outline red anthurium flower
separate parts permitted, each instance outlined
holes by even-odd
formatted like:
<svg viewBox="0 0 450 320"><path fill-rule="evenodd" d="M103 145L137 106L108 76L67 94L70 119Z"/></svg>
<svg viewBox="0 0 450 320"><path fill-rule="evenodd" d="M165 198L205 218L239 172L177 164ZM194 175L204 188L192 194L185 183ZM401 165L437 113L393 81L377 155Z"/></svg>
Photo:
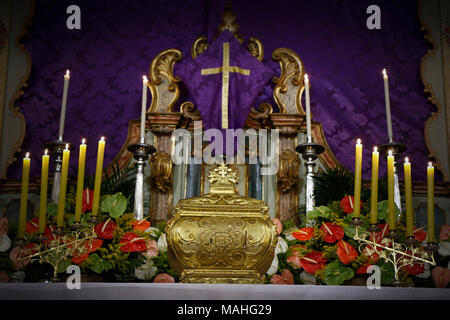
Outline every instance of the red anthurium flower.
<svg viewBox="0 0 450 320"><path fill-rule="evenodd" d="M57 237L54 232L55 230L53 226L47 226L44 233L44 237L47 239L43 242L47 245L48 245L50 241L56 240L56 236ZM62 242L62 239L61 240Z"/></svg>
<svg viewBox="0 0 450 320"><path fill-rule="evenodd" d="M74 256L71 258L71 262L76 264L80 264L84 262L89 256L89 253L85 253L83 254L82 254L78 256Z"/></svg>
<svg viewBox="0 0 450 320"><path fill-rule="evenodd" d="M371 265L373 265L369 262L367 262L365 263L358 268L356 272L358 274L366 274L367 272L367 268Z"/></svg>
<svg viewBox="0 0 450 320"><path fill-rule="evenodd" d="M36 217L29 220L27 221L25 227L26 233L32 234L38 231L39 222L39 218L37 217Z"/></svg>
<svg viewBox="0 0 450 320"><path fill-rule="evenodd" d="M337 254L341 262L346 265L358 257L358 251L352 246L346 242L342 240L340 240L337 244Z"/></svg>
<svg viewBox="0 0 450 320"><path fill-rule="evenodd" d="M323 223L320 229L322 233L323 240L328 243L333 243L344 238L344 229L340 226L333 223Z"/></svg>
<svg viewBox="0 0 450 320"><path fill-rule="evenodd" d="M370 240L373 241L374 241L379 244L381 243L381 240L383 240L389 232L389 226L387 223L383 223L383 224L378 225L378 229L379 227L380 231L374 233L370 233Z"/></svg>
<svg viewBox="0 0 450 320"><path fill-rule="evenodd" d="M150 227L151 223L149 221L145 220L137 220L132 222L133 228L133 230L142 231L144 231Z"/></svg>
<svg viewBox="0 0 450 320"><path fill-rule="evenodd" d="M120 242L121 245L120 250L124 252L136 252L145 251L146 249L146 243L145 238L140 237L134 233L125 233Z"/></svg>
<svg viewBox="0 0 450 320"><path fill-rule="evenodd" d="M427 233L423 230L415 228L414 227L414 232L413 232L415 239L421 243L426 239L427 235Z"/></svg>
<svg viewBox="0 0 450 320"><path fill-rule="evenodd" d="M306 241L310 240L313 236L314 228L312 227L306 227L292 232L292 236L301 241Z"/></svg>
<svg viewBox="0 0 450 320"><path fill-rule="evenodd" d="M420 274L424 272L424 264L422 263L412 263L414 264L410 265L404 267L408 274L411 275L416 275Z"/></svg>
<svg viewBox="0 0 450 320"><path fill-rule="evenodd" d="M82 203L82 212L84 213L89 210L93 210L92 209L93 200L92 202L93 196L93 191L87 188L88 189L83 190Z"/></svg>
<svg viewBox="0 0 450 320"><path fill-rule="evenodd" d="M353 213L354 209L354 197L349 195L347 196L345 196L340 202L340 208L346 213Z"/></svg>
<svg viewBox="0 0 450 320"><path fill-rule="evenodd" d="M114 232L117 226L116 223L112 222L109 218L107 221L95 225L94 230L98 237L104 239L112 239L114 235Z"/></svg>
<svg viewBox="0 0 450 320"><path fill-rule="evenodd" d="M102 246L104 240L96 238L95 239L89 240L86 241L85 245L88 250L88 253L91 253L95 251Z"/></svg>
<svg viewBox="0 0 450 320"><path fill-rule="evenodd" d="M326 266L327 259L322 257L324 255L320 252L316 251L313 251L305 255L300 259L300 263L303 268L304 269L309 273L313 274Z"/></svg>

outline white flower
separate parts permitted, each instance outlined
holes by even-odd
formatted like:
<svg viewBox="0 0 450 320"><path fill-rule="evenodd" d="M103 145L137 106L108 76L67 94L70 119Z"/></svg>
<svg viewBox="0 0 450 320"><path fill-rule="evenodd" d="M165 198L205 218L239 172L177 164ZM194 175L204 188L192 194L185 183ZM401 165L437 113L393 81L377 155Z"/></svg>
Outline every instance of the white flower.
<svg viewBox="0 0 450 320"><path fill-rule="evenodd" d="M424 272L420 274L416 275L416 277L424 279L426 279L431 276L430 268L430 264L428 263L424 263Z"/></svg>
<svg viewBox="0 0 450 320"><path fill-rule="evenodd" d="M9 237L7 235L3 235L1 236L0 237L0 252L4 252L8 250L11 246L11 242Z"/></svg>
<svg viewBox="0 0 450 320"><path fill-rule="evenodd" d="M157 267L154 264L153 260L149 259L147 259L145 263L135 269L135 275L138 279L148 281L152 279L155 275L157 271Z"/></svg>
<svg viewBox="0 0 450 320"><path fill-rule="evenodd" d="M286 252L288 248L288 244L287 243L282 237L278 237L278 240L277 245L275 249L275 256L276 256L280 253L284 253Z"/></svg>
<svg viewBox="0 0 450 320"><path fill-rule="evenodd" d="M167 244L166 235L163 233L162 232L157 242L158 251L163 252L167 251Z"/></svg>
<svg viewBox="0 0 450 320"><path fill-rule="evenodd" d="M158 234L159 233L160 233L159 229L154 227L149 227L149 228L145 230L145 232L150 233L151 236L156 238Z"/></svg>
<svg viewBox="0 0 450 320"><path fill-rule="evenodd" d="M449 256L450 254L450 242L441 241L439 244L439 249L438 251L440 255L445 256Z"/></svg>
<svg viewBox="0 0 450 320"><path fill-rule="evenodd" d="M292 236L292 232L296 231L297 230L299 229L295 227L294 227L292 228L291 228L283 232L284 237L285 235L286 240L291 241L296 240L296 238Z"/></svg>
<svg viewBox="0 0 450 320"><path fill-rule="evenodd" d="M270 276L274 274L278 271L278 267L279 261L277 255L275 255L271 265L267 271L266 274Z"/></svg>

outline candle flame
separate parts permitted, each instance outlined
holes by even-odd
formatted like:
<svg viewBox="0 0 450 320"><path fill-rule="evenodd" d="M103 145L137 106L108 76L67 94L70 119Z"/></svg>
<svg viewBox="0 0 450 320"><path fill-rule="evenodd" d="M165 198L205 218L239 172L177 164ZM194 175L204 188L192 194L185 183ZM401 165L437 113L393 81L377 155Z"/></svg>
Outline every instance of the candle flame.
<svg viewBox="0 0 450 320"><path fill-rule="evenodd" d="M85 144L86 143L86 139L84 138L82 138L82 144Z"/></svg>
<svg viewBox="0 0 450 320"><path fill-rule="evenodd" d="M105 137L103 135L100 140L101 141L105 141Z"/></svg>
<svg viewBox="0 0 450 320"><path fill-rule="evenodd" d="M68 142L65 146L65 150L68 150L69 149L69 145Z"/></svg>
<svg viewBox="0 0 450 320"><path fill-rule="evenodd" d="M385 67L383 70L383 76L386 77L387 77L387 73Z"/></svg>
<svg viewBox="0 0 450 320"><path fill-rule="evenodd" d="M358 138L357 140L357 144L361 144L361 139Z"/></svg>
<svg viewBox="0 0 450 320"><path fill-rule="evenodd" d="M28 159L29 159L30 155L30 154L28 151L25 155L25 158Z"/></svg>
<svg viewBox="0 0 450 320"><path fill-rule="evenodd" d="M309 78L307 74L304 75L304 80L307 81L309 81Z"/></svg>
<svg viewBox="0 0 450 320"><path fill-rule="evenodd" d="M409 163L409 158L407 157L405 157L405 163Z"/></svg>
<svg viewBox="0 0 450 320"><path fill-rule="evenodd" d="M48 149L45 149L44 151L44 155L48 155Z"/></svg>
<svg viewBox="0 0 450 320"><path fill-rule="evenodd" d="M66 71L66 75L65 73L66 76L70 76L70 72L68 68Z"/></svg>
<svg viewBox="0 0 450 320"><path fill-rule="evenodd" d="M373 152L378 152L378 148L376 145L373 149Z"/></svg>
<svg viewBox="0 0 450 320"><path fill-rule="evenodd" d="M146 76L144 74L143 79L143 80L146 84L148 81L148 80Z"/></svg>
<svg viewBox="0 0 450 320"><path fill-rule="evenodd" d="M429 168L433 167L433 165L431 161L429 162L428 163L428 167L431 167Z"/></svg>
<svg viewBox="0 0 450 320"><path fill-rule="evenodd" d="M391 150L388 151L388 156L392 156L393 155L393 151Z"/></svg>

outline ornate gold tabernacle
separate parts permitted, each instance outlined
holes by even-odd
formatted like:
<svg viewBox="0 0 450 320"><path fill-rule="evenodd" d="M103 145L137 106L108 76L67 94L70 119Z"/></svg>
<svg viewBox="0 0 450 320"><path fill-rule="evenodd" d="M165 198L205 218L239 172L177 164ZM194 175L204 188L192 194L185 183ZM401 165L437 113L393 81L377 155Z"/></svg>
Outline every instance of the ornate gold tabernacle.
<svg viewBox="0 0 450 320"><path fill-rule="evenodd" d="M268 215L268 207L265 202L255 199L242 197L235 192L235 185L238 181L238 174L232 169L222 164L209 173L210 192L202 196L180 200L176 207L174 215L169 221L166 228L169 262L179 275L182 282L189 283L262 283L274 257L274 252L277 242L276 229L275 225Z"/></svg>

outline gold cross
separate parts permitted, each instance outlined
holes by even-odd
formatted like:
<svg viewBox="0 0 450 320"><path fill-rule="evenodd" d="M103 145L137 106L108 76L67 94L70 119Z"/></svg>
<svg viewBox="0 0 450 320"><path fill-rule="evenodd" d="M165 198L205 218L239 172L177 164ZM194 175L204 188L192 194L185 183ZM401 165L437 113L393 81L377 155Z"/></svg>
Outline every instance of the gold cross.
<svg viewBox="0 0 450 320"><path fill-rule="evenodd" d="M240 73L249 77L250 73L250 69L244 69L234 66L230 66L230 44L227 42L223 42L223 63L221 67L204 69L201 69L201 75L210 75L215 74L222 73L222 128L227 130L228 126L228 106L229 84L229 76L230 72Z"/></svg>

